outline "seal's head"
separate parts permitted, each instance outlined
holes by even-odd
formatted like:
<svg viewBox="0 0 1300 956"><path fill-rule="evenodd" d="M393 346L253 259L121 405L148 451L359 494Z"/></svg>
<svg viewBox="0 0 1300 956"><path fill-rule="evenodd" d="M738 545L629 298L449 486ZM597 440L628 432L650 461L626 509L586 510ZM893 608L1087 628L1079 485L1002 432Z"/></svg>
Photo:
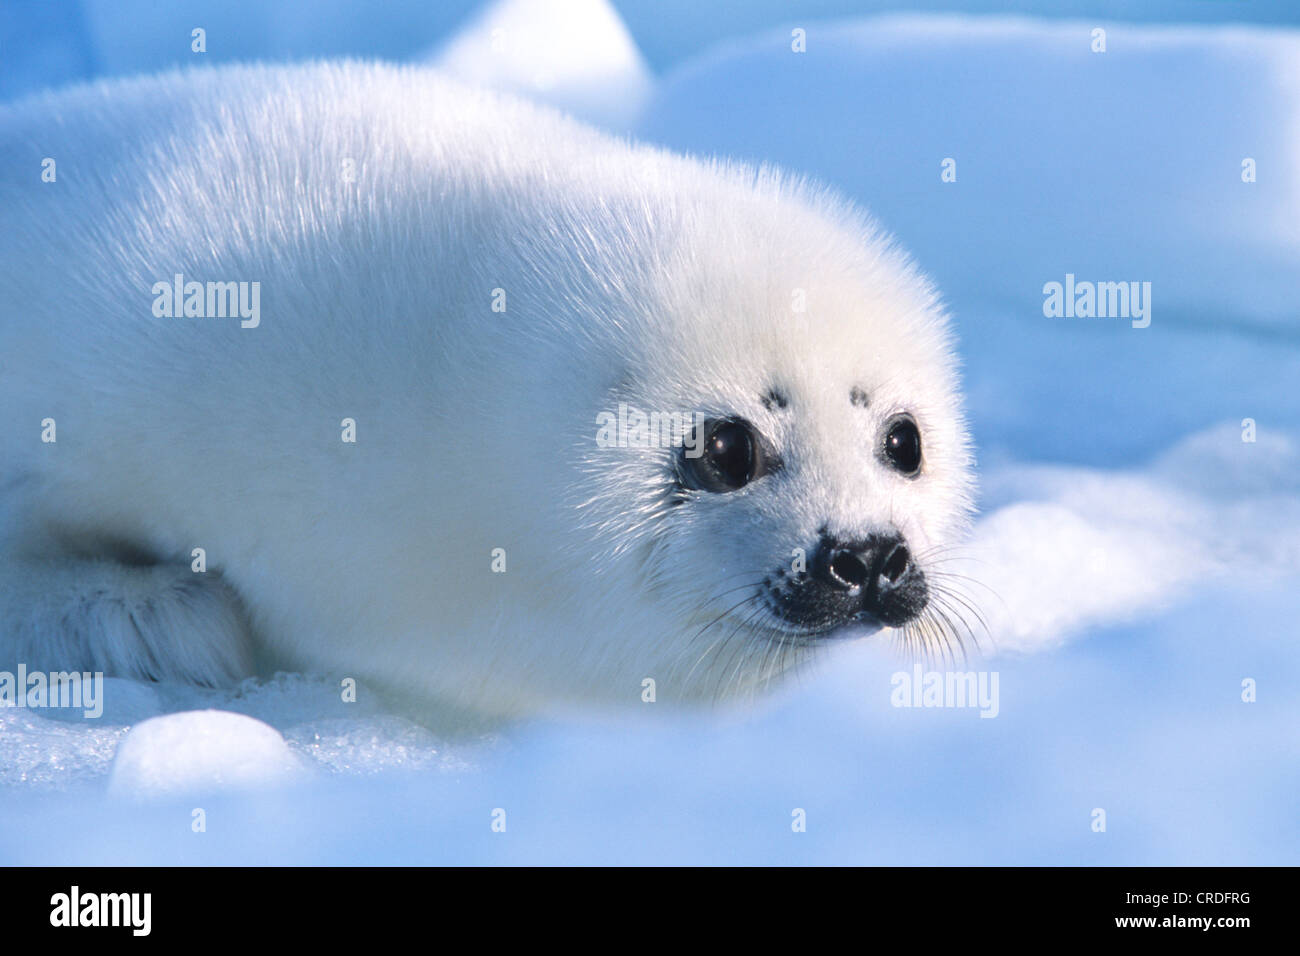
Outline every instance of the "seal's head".
<svg viewBox="0 0 1300 956"><path fill-rule="evenodd" d="M602 560L624 563L666 627L657 639L683 694L713 694L759 684L833 638L890 633L912 647L944 648L958 638L940 564L968 521L972 486L971 465L948 323L931 287L864 217L833 197L768 175L750 176L742 194L698 196L674 228L666 225L636 309L621 325L617 381L603 400L613 429L585 465L599 494L586 499L592 537L613 545Z"/></svg>

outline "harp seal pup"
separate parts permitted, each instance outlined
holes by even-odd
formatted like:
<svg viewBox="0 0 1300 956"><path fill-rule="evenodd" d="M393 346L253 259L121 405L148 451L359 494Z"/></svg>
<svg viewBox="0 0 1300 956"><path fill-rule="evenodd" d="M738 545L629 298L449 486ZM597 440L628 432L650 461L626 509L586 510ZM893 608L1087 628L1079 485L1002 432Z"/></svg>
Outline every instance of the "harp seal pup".
<svg viewBox="0 0 1300 956"><path fill-rule="evenodd" d="M458 712L507 717L583 701L629 701L697 700L751 693L842 636L926 640L942 633L935 561L967 524L972 478L949 325L932 287L864 215L828 191L771 170L689 158L614 138L536 105L465 88L424 69L348 62L197 70L72 88L0 108L0 669L82 671L220 686L275 667L354 677Z"/></svg>

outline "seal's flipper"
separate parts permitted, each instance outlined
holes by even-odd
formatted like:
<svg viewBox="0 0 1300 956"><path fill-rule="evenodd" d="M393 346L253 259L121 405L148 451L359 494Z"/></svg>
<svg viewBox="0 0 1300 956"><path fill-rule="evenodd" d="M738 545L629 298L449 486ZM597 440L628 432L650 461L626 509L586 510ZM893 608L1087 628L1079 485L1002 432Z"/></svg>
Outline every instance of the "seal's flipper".
<svg viewBox="0 0 1300 956"><path fill-rule="evenodd" d="M207 686L228 686L253 673L250 628L237 596L215 570L197 574L184 565L130 565L104 559L62 558L30 559L0 555L0 670L12 671L21 663L30 671L88 671L126 678L181 681Z"/></svg>

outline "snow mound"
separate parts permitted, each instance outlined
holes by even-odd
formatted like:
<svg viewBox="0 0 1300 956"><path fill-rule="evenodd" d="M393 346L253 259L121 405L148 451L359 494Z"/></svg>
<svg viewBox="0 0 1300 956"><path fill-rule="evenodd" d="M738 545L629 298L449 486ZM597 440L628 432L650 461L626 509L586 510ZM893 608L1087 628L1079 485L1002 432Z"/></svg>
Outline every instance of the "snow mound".
<svg viewBox="0 0 1300 956"><path fill-rule="evenodd" d="M298 780L307 770L275 728L245 715L216 710L177 713L148 719L132 728L118 746L109 777L109 794L114 797L153 798L166 795L233 789L256 789L279 786Z"/></svg>
<svg viewBox="0 0 1300 956"><path fill-rule="evenodd" d="M674 148L776 163L830 182L867 205L933 275L959 311L977 301L1042 321L1043 285L1072 274L1084 281L1151 281L1154 324L1206 325L1229 321L1270 324L1292 334L1300 291L1300 32L1218 26L1159 28L1110 23L938 17L893 17L806 26L806 52L794 53L789 30L725 44L665 76L638 127L639 134ZM954 161L955 182L943 182L944 160ZM1105 30L1105 52L1094 52L1096 29ZM1256 181L1242 181L1249 163Z"/></svg>
<svg viewBox="0 0 1300 956"><path fill-rule="evenodd" d="M563 108L598 124L621 128L630 124L651 92L653 82L648 68L626 28L608 0L566 0L562 4L542 0L499 0L444 46L429 56L431 63L469 83L520 94Z"/></svg>
<svg viewBox="0 0 1300 956"><path fill-rule="evenodd" d="M1032 464L999 467L984 477L987 493L995 500L1010 500L981 518L961 557L943 570L962 575L950 584L978 609L998 652L1027 652L1052 647L1090 627L1111 626L1152 614L1197 590L1235 580L1259 588L1300 577L1300 453L1294 436L1272 432L1245 443L1239 427L1221 426L1188 437L1145 468L1119 472Z"/></svg>

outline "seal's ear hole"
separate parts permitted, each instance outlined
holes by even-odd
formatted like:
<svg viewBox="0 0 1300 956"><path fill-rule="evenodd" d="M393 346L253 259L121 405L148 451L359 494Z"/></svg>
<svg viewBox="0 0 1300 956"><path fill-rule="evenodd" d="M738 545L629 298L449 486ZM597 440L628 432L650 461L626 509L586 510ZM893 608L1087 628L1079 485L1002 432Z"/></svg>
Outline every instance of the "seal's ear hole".
<svg viewBox="0 0 1300 956"><path fill-rule="evenodd" d="M907 477L916 477L920 472L922 461L922 442L919 428L910 414L904 413L892 418L886 426L882 443L882 456L895 470Z"/></svg>

